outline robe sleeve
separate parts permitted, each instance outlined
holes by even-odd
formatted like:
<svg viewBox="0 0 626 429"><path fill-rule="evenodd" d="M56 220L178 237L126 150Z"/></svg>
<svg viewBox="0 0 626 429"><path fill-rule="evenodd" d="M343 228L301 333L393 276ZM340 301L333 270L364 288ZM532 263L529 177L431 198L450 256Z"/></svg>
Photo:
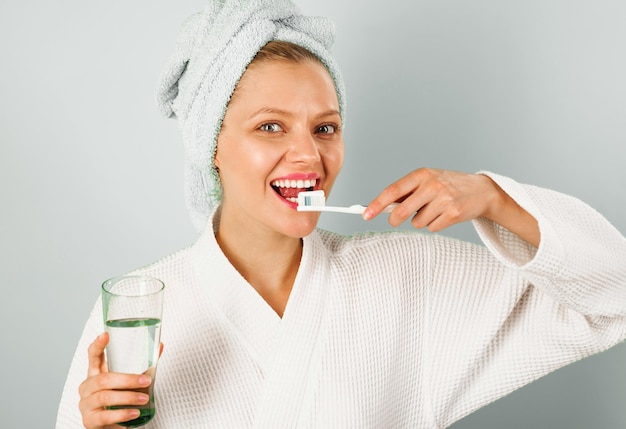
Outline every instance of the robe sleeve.
<svg viewBox="0 0 626 429"><path fill-rule="evenodd" d="M541 236L539 248L535 248L502 227L485 219L474 220L474 224L486 248L443 238L433 240L431 285L428 294L428 360L433 412L440 426L444 428L477 409L565 365L613 346L626 337L626 240L610 223L594 210L575 198L542 188L519 184L511 179L485 172L521 206L538 220Z"/></svg>
<svg viewBox="0 0 626 429"><path fill-rule="evenodd" d="M87 351L89 346L104 329L102 321L102 308L100 299L99 297L85 325L80 339L76 348L66 380L57 414L56 429L83 429L82 421L82 417L79 410L79 386L86 379L88 366L88 360Z"/></svg>

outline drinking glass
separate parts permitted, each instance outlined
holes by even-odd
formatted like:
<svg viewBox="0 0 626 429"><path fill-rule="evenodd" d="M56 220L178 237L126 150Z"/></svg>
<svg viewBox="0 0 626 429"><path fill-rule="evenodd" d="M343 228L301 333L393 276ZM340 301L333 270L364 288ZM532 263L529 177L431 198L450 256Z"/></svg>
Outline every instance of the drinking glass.
<svg viewBox="0 0 626 429"><path fill-rule="evenodd" d="M116 406L110 408L139 408L140 416L136 419L118 424L133 428L144 425L153 418L156 410L153 389L160 346L160 338L164 283L157 278L139 275L115 277L107 280L102 285L102 299L105 330L109 335L109 342L106 348L106 356L109 371L132 374L148 374L152 379L150 386L137 390L149 395L149 402L142 406Z"/></svg>

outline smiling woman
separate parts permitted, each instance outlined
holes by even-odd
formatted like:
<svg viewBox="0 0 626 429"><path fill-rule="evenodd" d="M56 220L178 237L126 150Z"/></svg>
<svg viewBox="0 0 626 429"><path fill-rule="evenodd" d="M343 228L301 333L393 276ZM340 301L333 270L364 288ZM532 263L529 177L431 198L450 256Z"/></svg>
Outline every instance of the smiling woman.
<svg viewBox="0 0 626 429"><path fill-rule="evenodd" d="M414 227L436 231L470 220L485 245L481 246L415 231L345 236L317 229L319 212L298 212L294 199L303 189L330 192L342 166L345 101L342 79L329 52L333 31L327 20L303 17L289 1L215 1L185 24L177 54L165 73L160 94L164 113L181 120L186 147L189 209L202 234L195 244L136 272L162 279L166 285L162 340L166 346L159 365L159 382L154 386L158 407L150 428L274 427L445 428L473 411L566 364L610 347L626 337L626 240L601 215L577 199L488 172L477 174L420 168L391 183L368 206L362 217L372 220L393 202L389 223L395 227L409 218ZM150 382L146 377L107 372L101 310L97 304L84 331L71 368L59 412L57 429L100 429L135 418L138 406L148 400L134 391Z"/></svg>
<svg viewBox="0 0 626 429"><path fill-rule="evenodd" d="M312 233L319 219L319 212L300 213L296 211L298 193L311 188L323 190L329 193L342 165L344 151L338 102L331 76L319 61L270 60L266 59L248 68L234 92L236 96L229 104L218 140L214 164L218 169L224 197L221 207L221 220L217 234L218 242L231 262L278 314L282 317L297 271L297 263L293 263L293 256L299 256L302 238ZM287 271L276 261L289 261ZM249 244L252 236L257 244L252 250ZM286 49L294 49L283 43ZM279 44L271 41L270 46ZM259 252L261 244L265 249Z"/></svg>
<svg viewBox="0 0 626 429"><path fill-rule="evenodd" d="M330 191L342 165L343 155L343 141L341 131L341 118L333 82L325 68L318 62L265 61L248 69L241 80L228 107L219 137L214 162L220 173L220 180L225 193L221 213L230 212L235 205L247 212L251 220L263 219L263 214L267 213L267 221L277 225L272 229L279 229L293 216L298 192L311 187L311 180L315 182L314 188ZM305 230L284 233L300 238L311 233L316 223L318 213L296 217L299 221L310 224ZM249 224L254 230L257 225Z"/></svg>

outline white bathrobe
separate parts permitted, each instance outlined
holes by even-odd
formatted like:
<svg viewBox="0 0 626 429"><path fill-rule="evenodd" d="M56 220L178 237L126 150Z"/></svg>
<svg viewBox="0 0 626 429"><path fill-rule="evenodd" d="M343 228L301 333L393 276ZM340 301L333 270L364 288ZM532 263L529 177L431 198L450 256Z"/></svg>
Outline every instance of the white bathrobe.
<svg viewBox="0 0 626 429"><path fill-rule="evenodd" d="M504 190L539 221L542 242L537 250L492 222L481 219L473 223L486 246L479 246L440 236L411 232L390 232L347 237L319 230L305 238L301 264L282 320L227 261L214 238L217 215L195 244L139 271L162 279L166 285L162 340L167 345L158 366L155 391L158 412L146 429L240 428L444 428L473 411L562 366L612 346L626 337L626 239L595 211L574 198L491 174ZM103 329L101 305L98 300L85 327L68 376L58 414L57 429L82 429L77 390L87 373L87 347Z"/></svg>

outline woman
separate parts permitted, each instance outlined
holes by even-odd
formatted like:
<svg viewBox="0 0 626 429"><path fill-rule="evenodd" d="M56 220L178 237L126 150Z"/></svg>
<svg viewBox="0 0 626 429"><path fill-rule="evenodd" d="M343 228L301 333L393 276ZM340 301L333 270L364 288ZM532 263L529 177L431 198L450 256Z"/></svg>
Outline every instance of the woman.
<svg viewBox="0 0 626 429"><path fill-rule="evenodd" d="M439 428L567 363L606 349L626 337L626 240L600 215L576 199L489 173L472 174L426 169L418 169L389 186L368 206L363 218L373 219L391 202L401 202L388 217L394 227L410 217L414 226L435 231L472 219L486 248L442 237L403 232L345 237L315 229L319 213L297 212L293 199L302 189L322 189L328 194L342 166L344 98L340 75L327 50L332 36L324 21L300 17L289 2L214 3L187 23L176 55L164 77L161 95L165 113L180 118L187 150L187 183L191 213L203 232L196 244L139 271L166 282L163 341L166 345L156 383L157 413L149 428L256 427L396 427ZM136 409L108 410L110 405L140 405L148 399L132 391L152 382L144 376L108 373L104 356L106 341L98 302L82 336L66 385L56 428L102 428L137 417Z"/></svg>

